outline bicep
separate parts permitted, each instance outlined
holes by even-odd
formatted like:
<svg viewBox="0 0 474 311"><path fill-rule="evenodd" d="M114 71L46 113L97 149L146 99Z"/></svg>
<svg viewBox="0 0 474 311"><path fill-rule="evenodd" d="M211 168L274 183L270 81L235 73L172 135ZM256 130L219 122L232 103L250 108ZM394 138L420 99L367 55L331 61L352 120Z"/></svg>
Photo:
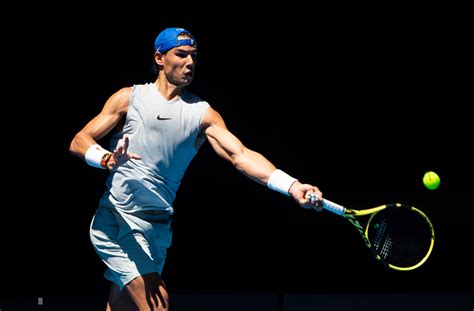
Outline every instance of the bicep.
<svg viewBox="0 0 474 311"><path fill-rule="evenodd" d="M79 157L84 157L89 147L94 144L98 140L106 135L114 128L128 111L129 97L133 88L124 88L117 92L108 99L101 112L85 125L75 136L72 140L70 146L70 152Z"/></svg>
<svg viewBox="0 0 474 311"><path fill-rule="evenodd" d="M203 122L203 132L205 136L209 142L216 153L223 158L227 160L232 161L234 157L238 156L244 152L245 148L239 139L228 130L223 119L220 114L211 108L209 108L205 115Z"/></svg>
<svg viewBox="0 0 474 311"><path fill-rule="evenodd" d="M113 95L109 98L100 113L87 123L85 127L80 131L96 140L100 139L108 133L115 127L128 111L129 98L131 93L131 88L124 88Z"/></svg>

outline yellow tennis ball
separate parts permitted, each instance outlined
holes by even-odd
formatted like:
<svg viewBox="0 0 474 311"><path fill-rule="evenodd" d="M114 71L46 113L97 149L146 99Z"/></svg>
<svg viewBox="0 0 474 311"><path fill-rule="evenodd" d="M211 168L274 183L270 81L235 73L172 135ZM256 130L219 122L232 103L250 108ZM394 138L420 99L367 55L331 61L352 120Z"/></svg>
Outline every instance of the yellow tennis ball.
<svg viewBox="0 0 474 311"><path fill-rule="evenodd" d="M438 188L440 184L440 178L436 173L432 171L429 171L425 173L423 178L423 182L426 188L431 189L429 190L434 190Z"/></svg>

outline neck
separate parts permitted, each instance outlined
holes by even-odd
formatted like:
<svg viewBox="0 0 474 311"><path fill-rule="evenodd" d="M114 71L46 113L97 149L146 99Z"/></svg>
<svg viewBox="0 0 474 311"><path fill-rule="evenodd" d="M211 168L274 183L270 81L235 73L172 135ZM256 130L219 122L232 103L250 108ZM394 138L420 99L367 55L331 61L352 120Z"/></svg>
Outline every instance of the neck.
<svg viewBox="0 0 474 311"><path fill-rule="evenodd" d="M160 74L155 82L155 84L161 94L165 99L170 100L176 97L177 96L181 96L184 91L184 87L180 87L172 84L168 82L166 78L163 78L161 74Z"/></svg>

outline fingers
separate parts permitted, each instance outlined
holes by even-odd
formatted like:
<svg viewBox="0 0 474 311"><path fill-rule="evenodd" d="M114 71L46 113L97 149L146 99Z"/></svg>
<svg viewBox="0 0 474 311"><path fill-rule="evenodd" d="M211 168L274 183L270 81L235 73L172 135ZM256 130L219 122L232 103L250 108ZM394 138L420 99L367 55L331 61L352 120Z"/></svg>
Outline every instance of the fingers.
<svg viewBox="0 0 474 311"><path fill-rule="evenodd" d="M129 154L127 153L128 151L129 142L129 138L128 136L124 136L124 140L122 145L123 147L123 153L125 154Z"/></svg>
<svg viewBox="0 0 474 311"><path fill-rule="evenodd" d="M135 153L133 153L129 152L128 154L127 152L127 157L130 159L141 159L141 156Z"/></svg>
<svg viewBox="0 0 474 311"><path fill-rule="evenodd" d="M129 138L128 136L124 136L124 140L122 145L123 149L123 154L125 154L126 155L128 159L141 159L141 155L140 157L138 154L130 152L128 152L129 142Z"/></svg>
<svg viewBox="0 0 474 311"><path fill-rule="evenodd" d="M122 150L123 150L122 146L118 146L120 147L115 148L113 152L115 157L117 158L121 157L122 153L123 154Z"/></svg>
<svg viewBox="0 0 474 311"><path fill-rule="evenodd" d="M117 146L114 150L114 158L116 159L115 164L120 165L127 161L129 159L141 159L141 156L135 153L131 152L128 151L129 145L129 138L128 136L124 136L124 138L119 140L117 144Z"/></svg>
<svg viewBox="0 0 474 311"><path fill-rule="evenodd" d="M117 158L121 157L124 154L125 142L124 140L120 139L117 144L117 146L114 150L114 153Z"/></svg>
<svg viewBox="0 0 474 311"><path fill-rule="evenodd" d="M305 195L305 198L309 200L311 202L309 203L322 202L322 194L317 187L313 187L313 189L307 191Z"/></svg>
<svg viewBox="0 0 474 311"><path fill-rule="evenodd" d="M321 211L323 208L323 201L322 194L317 187L311 187L313 188L306 192L305 197L307 201L307 205L308 203L312 209L313 208L317 210L317 211Z"/></svg>

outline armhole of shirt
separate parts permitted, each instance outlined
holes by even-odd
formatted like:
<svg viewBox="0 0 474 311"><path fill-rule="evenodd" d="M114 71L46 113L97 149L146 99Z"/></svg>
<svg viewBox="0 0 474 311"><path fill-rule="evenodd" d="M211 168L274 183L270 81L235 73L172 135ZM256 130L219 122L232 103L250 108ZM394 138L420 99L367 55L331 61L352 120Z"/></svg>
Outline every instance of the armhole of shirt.
<svg viewBox="0 0 474 311"><path fill-rule="evenodd" d="M197 153L198 152L200 148L207 140L204 136L202 132L202 121L204 117L205 114L211 106L206 102L204 102L205 104L205 108L203 109L202 110L200 115L198 119L199 119L198 126L198 132L196 138L196 140L202 139L203 141L202 143L198 144L198 148L195 147L197 146L195 141L194 148L194 149Z"/></svg>
<svg viewBox="0 0 474 311"><path fill-rule="evenodd" d="M134 101L135 93L138 87L135 83L132 87L132 90L129 96L129 107L131 106Z"/></svg>
<svg viewBox="0 0 474 311"><path fill-rule="evenodd" d="M205 108L203 109L202 110L200 115L198 119L198 124L199 132L201 132L201 129L202 121L209 108L211 108L212 107L208 103L204 101L205 104L204 105Z"/></svg>
<svg viewBox="0 0 474 311"><path fill-rule="evenodd" d="M124 123L121 130L115 133L113 133L111 137L110 148L115 148L116 144L120 138L124 135L124 130L128 120L130 109L134 102L135 92L137 88L137 85L132 85L132 90L129 96L129 100L128 104L127 111L123 117L122 116L123 121L119 121Z"/></svg>

